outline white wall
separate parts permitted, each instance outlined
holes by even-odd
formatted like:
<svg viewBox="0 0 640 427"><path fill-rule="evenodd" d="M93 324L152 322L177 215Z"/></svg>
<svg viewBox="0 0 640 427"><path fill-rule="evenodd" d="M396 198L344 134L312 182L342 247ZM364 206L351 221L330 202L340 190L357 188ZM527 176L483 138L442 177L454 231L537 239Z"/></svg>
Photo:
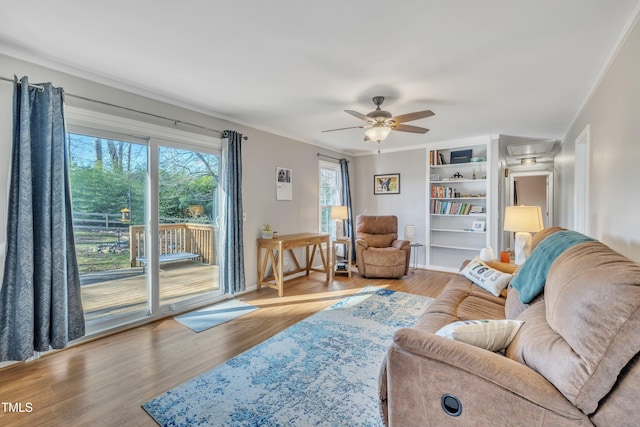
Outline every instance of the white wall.
<svg viewBox="0 0 640 427"><path fill-rule="evenodd" d="M243 142L243 201L247 219L244 230L246 280L248 288L255 286L257 281L257 252L256 241L261 225L268 222L281 234L301 232L317 232L319 223L318 178L318 152L338 158L349 157L338 153L227 121L127 92L5 56L0 55L0 76L7 77L28 75L30 82L52 82L54 86L64 88L66 93L99 100L220 130L231 129L248 136L249 140ZM0 81L0 152L5 153L0 159L0 246L6 241L6 203L8 194L10 157L12 142L12 105L13 87L11 83ZM293 201L276 201L275 186L275 171L278 166L293 169ZM167 125L166 121L78 100L68 95L67 103L127 117ZM193 127L185 126L185 130L196 131ZM352 188L356 186L352 177Z"/></svg>
<svg viewBox="0 0 640 427"><path fill-rule="evenodd" d="M426 229L426 220L427 150L425 149L385 153L356 157L354 161L356 166L356 174L351 176L358 185L351 190L354 195L354 215L362 214L371 215L396 215L398 219L398 234L401 239L404 235L404 228L406 224L416 225L416 242L425 244ZM373 175L387 173L400 173L400 194L384 195L373 195ZM418 259L418 264L425 265L425 252L423 247L419 252Z"/></svg>
<svg viewBox="0 0 640 427"><path fill-rule="evenodd" d="M573 174L574 144L576 139L586 126L590 125L589 200L587 218L587 233L636 261L640 261L640 222L637 217L640 210L640 199L637 194L640 180L640 25L636 21L597 87L580 112L564 138L560 153L555 157L557 190L555 203L556 223L567 228L573 228L573 199L574 189Z"/></svg>

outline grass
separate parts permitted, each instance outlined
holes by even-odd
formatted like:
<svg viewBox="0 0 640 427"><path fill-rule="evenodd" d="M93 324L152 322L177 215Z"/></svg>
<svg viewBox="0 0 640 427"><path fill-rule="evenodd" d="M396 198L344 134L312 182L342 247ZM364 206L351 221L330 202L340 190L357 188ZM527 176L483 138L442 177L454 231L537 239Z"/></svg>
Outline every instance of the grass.
<svg viewBox="0 0 640 427"><path fill-rule="evenodd" d="M106 252L97 252L98 245L113 244L118 241L118 235L116 231L75 231L76 253L80 275L81 274L100 272L130 267L130 257L128 251L119 254ZM128 233L121 233L120 239L128 238Z"/></svg>

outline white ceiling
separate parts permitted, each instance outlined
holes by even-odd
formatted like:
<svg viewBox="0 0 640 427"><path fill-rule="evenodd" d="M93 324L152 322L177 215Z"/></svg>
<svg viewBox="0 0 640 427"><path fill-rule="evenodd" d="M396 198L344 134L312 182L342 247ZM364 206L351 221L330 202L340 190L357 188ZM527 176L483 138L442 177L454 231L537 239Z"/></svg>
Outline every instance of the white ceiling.
<svg viewBox="0 0 640 427"><path fill-rule="evenodd" d="M354 154L376 151L375 142L363 142L363 129L326 133L321 130L358 125L362 123L342 110L350 109L365 113L374 109L371 99L375 94L387 97L383 107L395 115L431 108L436 116L408 123L432 129L425 135L394 132L383 143L383 150L402 149L431 142L497 133L545 139L563 137L638 10L638 0L458 0L444 1L322 0L221 1L203 0L164 1L152 0L66 1L34 0L3 0L0 9L0 53L37 63L190 108L284 136Z"/></svg>

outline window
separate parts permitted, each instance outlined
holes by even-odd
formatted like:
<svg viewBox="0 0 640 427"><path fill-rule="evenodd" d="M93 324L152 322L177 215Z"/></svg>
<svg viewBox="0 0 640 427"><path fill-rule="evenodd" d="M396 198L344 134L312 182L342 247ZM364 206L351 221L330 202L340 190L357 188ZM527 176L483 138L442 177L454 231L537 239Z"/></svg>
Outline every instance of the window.
<svg viewBox="0 0 640 427"><path fill-rule="evenodd" d="M319 228L321 233L329 233L333 239L335 236L335 221L330 219L331 209L332 206L338 206L342 205L341 197L342 189L340 165L335 163L319 161L319 171L320 177L319 181L320 189L319 187L320 223Z"/></svg>

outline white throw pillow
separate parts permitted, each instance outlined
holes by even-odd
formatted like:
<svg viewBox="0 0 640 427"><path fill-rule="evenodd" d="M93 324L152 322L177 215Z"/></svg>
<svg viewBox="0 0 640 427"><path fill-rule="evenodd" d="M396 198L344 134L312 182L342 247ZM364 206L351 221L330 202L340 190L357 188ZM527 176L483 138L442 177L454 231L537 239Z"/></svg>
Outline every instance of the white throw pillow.
<svg viewBox="0 0 640 427"><path fill-rule="evenodd" d="M512 276L511 274L502 272L492 268L486 264L478 257L476 257L466 265L464 269L460 273L473 282L491 293L495 296L499 296L502 290L506 288L510 281Z"/></svg>
<svg viewBox="0 0 640 427"><path fill-rule="evenodd" d="M473 345L494 352L502 350L508 346L511 342L524 322L523 321L511 320L470 320L454 322L446 325L436 332L436 335Z"/></svg>

